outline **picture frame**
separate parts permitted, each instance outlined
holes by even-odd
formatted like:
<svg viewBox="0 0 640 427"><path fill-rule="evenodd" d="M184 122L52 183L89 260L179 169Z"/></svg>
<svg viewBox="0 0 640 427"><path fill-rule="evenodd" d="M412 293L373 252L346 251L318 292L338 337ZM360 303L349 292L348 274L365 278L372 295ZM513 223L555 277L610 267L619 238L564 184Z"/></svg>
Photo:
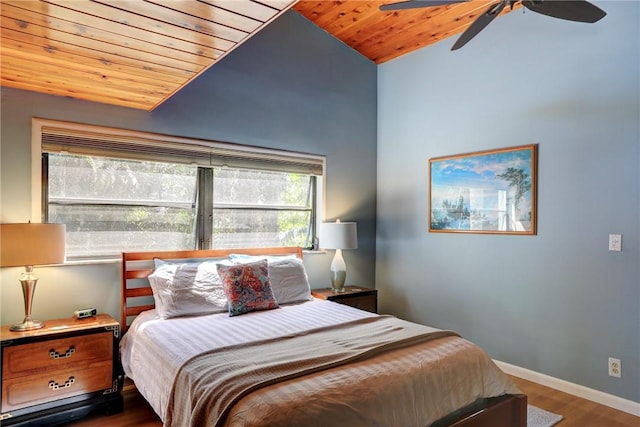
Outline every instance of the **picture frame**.
<svg viewBox="0 0 640 427"><path fill-rule="evenodd" d="M537 144L526 145L439 157L429 159L429 232L525 235L537 235Z"/></svg>

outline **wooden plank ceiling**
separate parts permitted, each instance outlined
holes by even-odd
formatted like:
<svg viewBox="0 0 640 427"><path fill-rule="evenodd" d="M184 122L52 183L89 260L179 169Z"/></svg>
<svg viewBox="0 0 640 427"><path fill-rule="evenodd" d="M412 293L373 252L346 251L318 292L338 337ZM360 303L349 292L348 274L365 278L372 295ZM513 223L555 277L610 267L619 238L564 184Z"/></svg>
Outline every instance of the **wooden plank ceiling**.
<svg viewBox="0 0 640 427"><path fill-rule="evenodd" d="M491 1L477 0L451 5L399 11L381 12L379 6L396 0L364 1L294 0L1 0L0 82L2 86L151 111L199 75L263 28L285 11L291 8L376 63L381 63L461 32L481 13L487 9Z"/></svg>
<svg viewBox="0 0 640 427"><path fill-rule="evenodd" d="M463 32L482 13L499 0L475 0L443 6L426 7L396 11L379 11L379 5L398 2L403 0L351 1L301 0L292 8L314 23L376 63L380 64L410 52ZM513 5L513 11L521 7L521 3ZM512 9L508 7L501 14L509 13Z"/></svg>
<svg viewBox="0 0 640 427"><path fill-rule="evenodd" d="M204 1L184 0L111 0L107 1L71 0L1 0L1 39L0 43L1 75L0 82L3 86L152 111L173 94L292 6L295 0L208 0Z"/></svg>

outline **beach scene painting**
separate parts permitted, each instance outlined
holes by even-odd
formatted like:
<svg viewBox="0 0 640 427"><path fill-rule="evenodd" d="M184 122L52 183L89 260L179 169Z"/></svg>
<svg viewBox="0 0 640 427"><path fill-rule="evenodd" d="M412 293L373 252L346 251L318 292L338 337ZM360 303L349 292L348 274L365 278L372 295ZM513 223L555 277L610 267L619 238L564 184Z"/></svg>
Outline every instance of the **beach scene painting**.
<svg viewBox="0 0 640 427"><path fill-rule="evenodd" d="M537 144L527 145L429 159L429 232L450 232L536 235L536 187L537 165Z"/></svg>

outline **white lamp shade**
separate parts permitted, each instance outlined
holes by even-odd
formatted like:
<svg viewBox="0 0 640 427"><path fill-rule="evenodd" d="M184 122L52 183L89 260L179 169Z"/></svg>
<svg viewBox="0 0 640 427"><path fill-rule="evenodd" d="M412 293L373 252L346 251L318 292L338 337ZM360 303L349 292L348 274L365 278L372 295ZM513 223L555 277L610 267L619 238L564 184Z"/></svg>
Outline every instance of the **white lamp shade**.
<svg viewBox="0 0 640 427"><path fill-rule="evenodd" d="M340 222L339 220L334 223L322 223L320 229L320 247L326 249L357 249L357 227L355 222Z"/></svg>
<svg viewBox="0 0 640 427"><path fill-rule="evenodd" d="M4 267L58 264L65 262L65 224L19 223L15 224L0 224L0 266Z"/></svg>

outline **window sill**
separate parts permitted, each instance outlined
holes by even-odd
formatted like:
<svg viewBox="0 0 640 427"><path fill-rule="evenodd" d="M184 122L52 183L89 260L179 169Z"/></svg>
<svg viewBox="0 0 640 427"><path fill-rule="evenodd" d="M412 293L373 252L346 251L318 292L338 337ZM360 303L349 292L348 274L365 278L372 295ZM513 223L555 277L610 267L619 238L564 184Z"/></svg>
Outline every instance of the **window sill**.
<svg viewBox="0 0 640 427"><path fill-rule="evenodd" d="M112 264L120 263L122 259L118 258L111 258L107 259L95 259L73 260L68 260L63 264L59 265L66 266L74 266L89 265Z"/></svg>
<svg viewBox="0 0 640 427"><path fill-rule="evenodd" d="M91 265L112 264L121 263L121 258L120 257L116 258L94 259L72 260L68 260L61 264L57 264L57 266L74 266ZM325 254L329 252L326 250L321 249L317 250L303 250L303 256L313 255L320 254Z"/></svg>

